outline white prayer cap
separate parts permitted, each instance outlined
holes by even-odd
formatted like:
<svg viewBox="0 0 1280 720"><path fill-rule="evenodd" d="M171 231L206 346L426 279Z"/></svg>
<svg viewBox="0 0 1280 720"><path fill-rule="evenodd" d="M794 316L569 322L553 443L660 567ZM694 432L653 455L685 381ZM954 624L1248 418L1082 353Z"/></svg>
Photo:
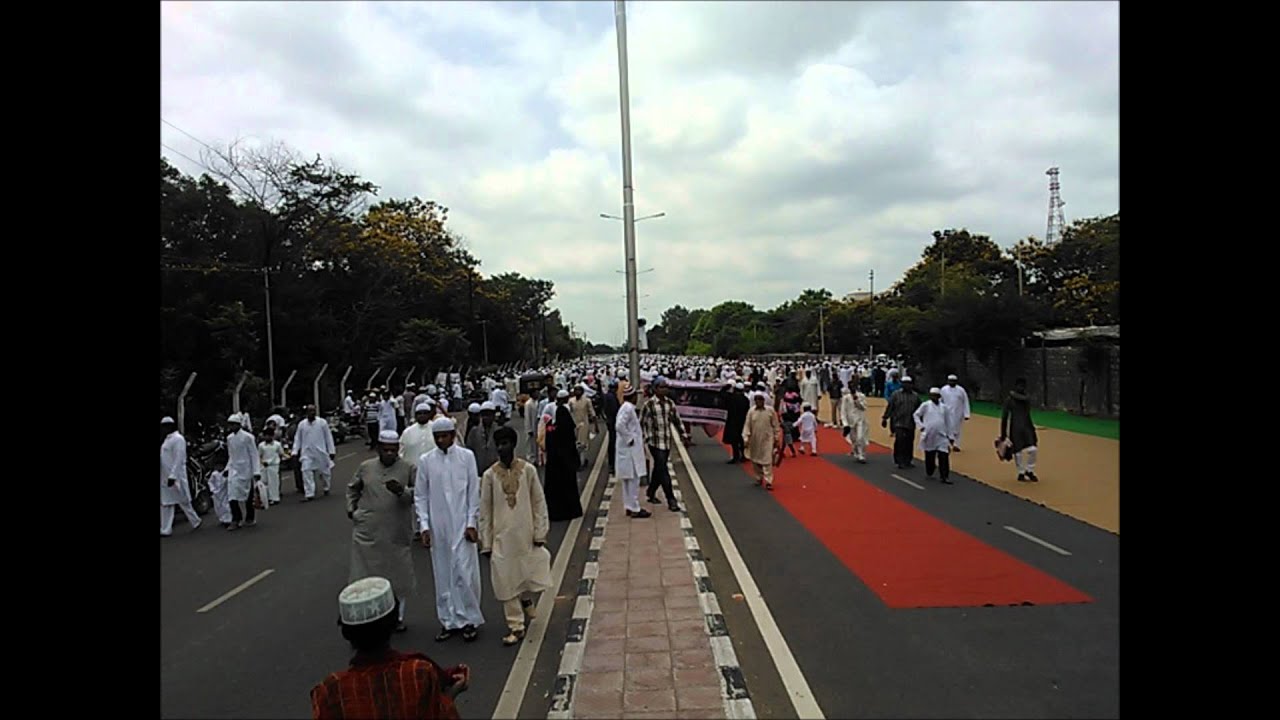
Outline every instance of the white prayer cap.
<svg viewBox="0 0 1280 720"><path fill-rule="evenodd" d="M558 399L569 398L569 393L566 389L562 389L558 391L557 396Z"/></svg>
<svg viewBox="0 0 1280 720"><path fill-rule="evenodd" d="M734 384L735 389L739 390L743 390L745 387L744 383L739 382Z"/></svg>
<svg viewBox="0 0 1280 720"><path fill-rule="evenodd" d="M379 438L379 443L395 444L399 444L400 440L399 436L395 431L389 430L380 431Z"/></svg>
<svg viewBox="0 0 1280 720"><path fill-rule="evenodd" d="M900 380L904 383L908 382L912 382L912 378L909 376L905 376Z"/></svg>
<svg viewBox="0 0 1280 720"><path fill-rule="evenodd" d="M226 422L228 423L243 424L241 416L237 413L229 416Z"/></svg>
<svg viewBox="0 0 1280 720"><path fill-rule="evenodd" d="M456 423L451 417L443 416L438 418L431 423L431 429L432 433L439 433L452 432L456 431Z"/></svg>
<svg viewBox="0 0 1280 720"><path fill-rule="evenodd" d="M952 374L947 377L948 381L957 381L958 379L957 375Z"/></svg>
<svg viewBox="0 0 1280 720"><path fill-rule="evenodd" d="M479 405L479 412L496 412L496 405L490 401L486 401Z"/></svg>
<svg viewBox="0 0 1280 720"><path fill-rule="evenodd" d="M478 403L471 403L467 409L469 414L477 414L481 412L482 406Z"/></svg>
<svg viewBox="0 0 1280 720"><path fill-rule="evenodd" d="M168 416L166 416L161 419L161 424L176 424L173 418Z"/></svg>
<svg viewBox="0 0 1280 720"><path fill-rule="evenodd" d="M432 404L428 402L424 402L417 405L414 410L415 414L420 413L430 413L432 409Z"/></svg>
<svg viewBox="0 0 1280 720"><path fill-rule="evenodd" d="M385 617L396 610L396 602L390 581L381 577L368 577L350 584L339 593L340 619L344 625L361 625L370 623Z"/></svg>
<svg viewBox="0 0 1280 720"><path fill-rule="evenodd" d="M433 384L429 384L426 389L428 393L435 393L437 390L436 386Z"/></svg>
<svg viewBox="0 0 1280 720"><path fill-rule="evenodd" d="M936 394L940 395L940 389L937 387L931 387L929 391L930 395Z"/></svg>

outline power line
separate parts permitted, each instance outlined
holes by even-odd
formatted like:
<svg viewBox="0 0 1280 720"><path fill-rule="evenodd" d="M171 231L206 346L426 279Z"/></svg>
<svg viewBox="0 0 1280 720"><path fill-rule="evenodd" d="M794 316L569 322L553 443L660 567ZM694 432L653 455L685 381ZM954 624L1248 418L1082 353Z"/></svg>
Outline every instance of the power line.
<svg viewBox="0 0 1280 720"><path fill-rule="evenodd" d="M214 152L219 152L215 148L186 131L161 117L161 122L169 126Z"/></svg>
<svg viewBox="0 0 1280 720"><path fill-rule="evenodd" d="M161 142L160 146L191 162L200 168L206 171L211 171L208 167L201 162L193 159L185 154Z"/></svg>

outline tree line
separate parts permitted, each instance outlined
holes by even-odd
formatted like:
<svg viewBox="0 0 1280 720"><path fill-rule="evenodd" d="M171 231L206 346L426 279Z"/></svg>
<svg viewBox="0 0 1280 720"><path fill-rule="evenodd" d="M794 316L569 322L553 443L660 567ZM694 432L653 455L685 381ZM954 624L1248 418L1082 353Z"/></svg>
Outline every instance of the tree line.
<svg viewBox="0 0 1280 720"><path fill-rule="evenodd" d="M290 370L300 371L289 391L291 402L310 397L313 377L325 362L329 402L336 402L337 383L348 365L355 366L347 386L361 388L376 367L399 367L398 385L412 365L432 372L490 365L573 356L585 349L550 305L555 294L553 282L512 273L485 275L464 238L448 227L448 208L418 197L377 199L378 186L319 158L305 160L284 145L250 148L237 144L205 154L201 177L188 176L161 157L161 410L169 416L190 372L199 374L186 400L188 417L227 414L232 390L242 374L248 372L241 399L259 417L275 403L269 396L267 318L268 301L277 396Z"/></svg>
<svg viewBox="0 0 1280 720"><path fill-rule="evenodd" d="M668 308L647 335L654 352L731 357L820 351L823 340L828 354L900 353L928 365L961 348L970 349L985 361L1001 349L1017 348L1034 331L1050 328L1119 324L1119 213L1108 216L1078 220L1065 230L1062 241L1049 245L1031 236L1004 251L987 236L962 229L935 230L919 261L885 293L863 298L852 295L836 298L828 289L805 289L799 297L767 311L737 300L723 302L709 309Z"/></svg>

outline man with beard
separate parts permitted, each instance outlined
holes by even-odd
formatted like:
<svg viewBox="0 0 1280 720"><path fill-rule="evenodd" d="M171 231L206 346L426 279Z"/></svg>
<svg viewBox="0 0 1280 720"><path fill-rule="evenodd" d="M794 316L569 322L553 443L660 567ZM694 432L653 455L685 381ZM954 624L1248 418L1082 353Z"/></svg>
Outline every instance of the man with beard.
<svg viewBox="0 0 1280 720"><path fill-rule="evenodd" d="M510 632L501 642L509 647L524 638L526 622L531 622L536 613L532 594L551 588L550 554L544 546L549 532L548 506L534 465L515 457L517 432L509 427L500 427L493 432L499 460L486 470L482 476L479 527L481 553L490 557L491 579L494 596L504 604L504 615Z"/></svg>
<svg viewBox="0 0 1280 720"><path fill-rule="evenodd" d="M399 599L397 632L405 632L405 600L416 592L416 583L411 552L411 536L415 466L399 458L400 438L393 430L384 430L379 437L378 457L364 461L357 470L354 479L347 487L347 516L353 523L349 583L370 576L387 577Z"/></svg>
<svg viewBox="0 0 1280 720"><path fill-rule="evenodd" d="M911 377L904 377L900 388L890 397L882 418L882 427L889 427L895 439L893 451L895 464L898 469L910 469L913 465L913 457L912 440L914 436L916 423L913 415L921 403Z"/></svg>
<svg viewBox="0 0 1280 720"><path fill-rule="evenodd" d="M546 477L546 498L550 521L569 520L583 516L577 481L579 465L575 424L567 404L569 392L561 389L557 394L553 420L546 426L545 443L547 454Z"/></svg>
<svg viewBox="0 0 1280 720"><path fill-rule="evenodd" d="M747 416L744 435L746 446L746 456L755 466L757 484L764 485L769 491L773 489L773 468L775 457L775 450L780 448L778 435L781 428L777 412L766 406L766 399L764 393L754 393L754 407Z"/></svg>

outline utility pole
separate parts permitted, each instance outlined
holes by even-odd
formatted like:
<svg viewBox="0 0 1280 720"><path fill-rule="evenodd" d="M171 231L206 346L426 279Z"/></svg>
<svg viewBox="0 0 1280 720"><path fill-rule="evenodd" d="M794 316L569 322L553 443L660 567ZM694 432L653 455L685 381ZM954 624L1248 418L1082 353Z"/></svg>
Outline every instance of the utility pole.
<svg viewBox="0 0 1280 720"><path fill-rule="evenodd" d="M635 216L633 196L631 140L625 8L625 0L615 0L615 17L618 49L620 84L620 103L622 150L625 265L627 296L628 346L630 381L633 388L640 387L639 358L638 307L635 246Z"/></svg>
<svg viewBox="0 0 1280 720"><path fill-rule="evenodd" d="M482 326L483 334L484 356L484 362L486 366L489 364L489 352L487 340L487 320L481 320L480 322Z"/></svg>
<svg viewBox="0 0 1280 720"><path fill-rule="evenodd" d="M874 281L875 273L873 268L869 273L870 283L870 300L873 305L874 303Z"/></svg>
<svg viewBox="0 0 1280 720"><path fill-rule="evenodd" d="M262 271L264 283L267 342L269 372L270 390L269 397L275 398L275 387L273 341L271 303L271 298L268 269L263 266Z"/></svg>
<svg viewBox="0 0 1280 720"><path fill-rule="evenodd" d="M820 319L820 353L824 359L826 355L825 348L824 317L824 311L825 305L819 305Z"/></svg>

